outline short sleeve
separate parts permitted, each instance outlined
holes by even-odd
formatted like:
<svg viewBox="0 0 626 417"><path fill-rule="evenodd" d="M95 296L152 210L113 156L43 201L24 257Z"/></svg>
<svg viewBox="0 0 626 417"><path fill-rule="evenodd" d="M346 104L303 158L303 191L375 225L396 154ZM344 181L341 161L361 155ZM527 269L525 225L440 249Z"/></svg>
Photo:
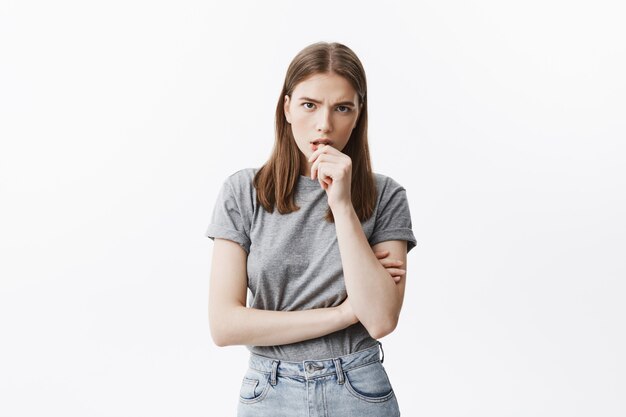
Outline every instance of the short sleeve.
<svg viewBox="0 0 626 417"><path fill-rule="evenodd" d="M246 227L245 217L244 208L241 202L242 195L235 193L229 177L223 184L218 194L217 200L215 204L210 223L204 235L210 239L221 238L231 240L241 245L248 254L250 251L249 227Z"/></svg>
<svg viewBox="0 0 626 417"><path fill-rule="evenodd" d="M408 201L405 188L390 178L388 177L381 195L373 232L369 239L369 242L371 246L384 241L393 240L403 240L407 241L407 253L417 245L416 239L412 230L412 225Z"/></svg>

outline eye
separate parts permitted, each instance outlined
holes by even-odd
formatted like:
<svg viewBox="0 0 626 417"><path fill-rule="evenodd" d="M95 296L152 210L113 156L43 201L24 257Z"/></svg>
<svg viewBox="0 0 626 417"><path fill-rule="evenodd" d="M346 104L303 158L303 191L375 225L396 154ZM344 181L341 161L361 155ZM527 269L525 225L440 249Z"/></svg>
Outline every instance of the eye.
<svg viewBox="0 0 626 417"><path fill-rule="evenodd" d="M306 102L302 104L306 109L312 109L312 107L306 107L307 104L309 104L314 106L314 104L309 102Z"/></svg>
<svg viewBox="0 0 626 417"><path fill-rule="evenodd" d="M339 111L342 113L347 113L351 111L351 109L349 107L345 106L338 106L338 109L341 108L347 109L344 111Z"/></svg>

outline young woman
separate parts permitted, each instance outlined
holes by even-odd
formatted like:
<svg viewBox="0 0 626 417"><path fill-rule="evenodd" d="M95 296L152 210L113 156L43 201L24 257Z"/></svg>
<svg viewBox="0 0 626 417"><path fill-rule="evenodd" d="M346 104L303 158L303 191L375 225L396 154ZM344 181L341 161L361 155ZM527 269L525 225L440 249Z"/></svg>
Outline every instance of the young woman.
<svg viewBox="0 0 626 417"><path fill-rule="evenodd" d="M209 294L209 319L212 338L218 346L245 345L250 351L249 366L243 378L239 395L238 416L272 417L355 416L400 416L398 403L380 356L382 345L378 340L396 329L403 301L407 253L416 245L405 189L391 177L372 172L367 137L367 92L365 72L360 61L351 49L342 44L320 42L304 48L292 61L287 72L276 110L276 137L271 157L262 167L238 170L227 177L221 188L206 235L214 241ZM247 306L247 288L253 296Z"/></svg>

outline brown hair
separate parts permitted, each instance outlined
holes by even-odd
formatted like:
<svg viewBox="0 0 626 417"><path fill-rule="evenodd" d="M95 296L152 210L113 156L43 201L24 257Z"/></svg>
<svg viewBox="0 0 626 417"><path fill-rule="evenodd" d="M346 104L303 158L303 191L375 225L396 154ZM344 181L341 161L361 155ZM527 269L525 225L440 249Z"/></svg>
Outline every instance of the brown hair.
<svg viewBox="0 0 626 417"><path fill-rule="evenodd" d="M315 74L335 73L345 78L358 93L360 105L358 120L345 147L341 150L352 159L352 170L351 198L356 213L361 221L367 220L373 213L376 203L376 184L371 165L368 143L367 128L367 94L366 77L362 64L354 52L345 45L338 43L319 42L310 45L299 52L289 65L276 109L275 120L275 141L272 153L267 162L259 169L254 179L258 203L271 213L275 206L282 215L301 209L294 202L295 189L302 167L306 164L304 157L297 146L290 126L287 122L284 112L284 95L290 96L298 83ZM335 222L330 207L325 217L328 222Z"/></svg>

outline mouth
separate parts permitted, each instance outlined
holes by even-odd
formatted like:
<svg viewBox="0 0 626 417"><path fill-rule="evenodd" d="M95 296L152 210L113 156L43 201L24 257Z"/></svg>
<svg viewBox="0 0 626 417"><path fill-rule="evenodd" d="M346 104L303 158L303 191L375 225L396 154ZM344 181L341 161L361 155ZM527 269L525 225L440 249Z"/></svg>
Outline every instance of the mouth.
<svg viewBox="0 0 626 417"><path fill-rule="evenodd" d="M332 141L330 139L326 138L319 138L310 142L311 144L311 149L314 151L316 151L320 145L332 145Z"/></svg>

